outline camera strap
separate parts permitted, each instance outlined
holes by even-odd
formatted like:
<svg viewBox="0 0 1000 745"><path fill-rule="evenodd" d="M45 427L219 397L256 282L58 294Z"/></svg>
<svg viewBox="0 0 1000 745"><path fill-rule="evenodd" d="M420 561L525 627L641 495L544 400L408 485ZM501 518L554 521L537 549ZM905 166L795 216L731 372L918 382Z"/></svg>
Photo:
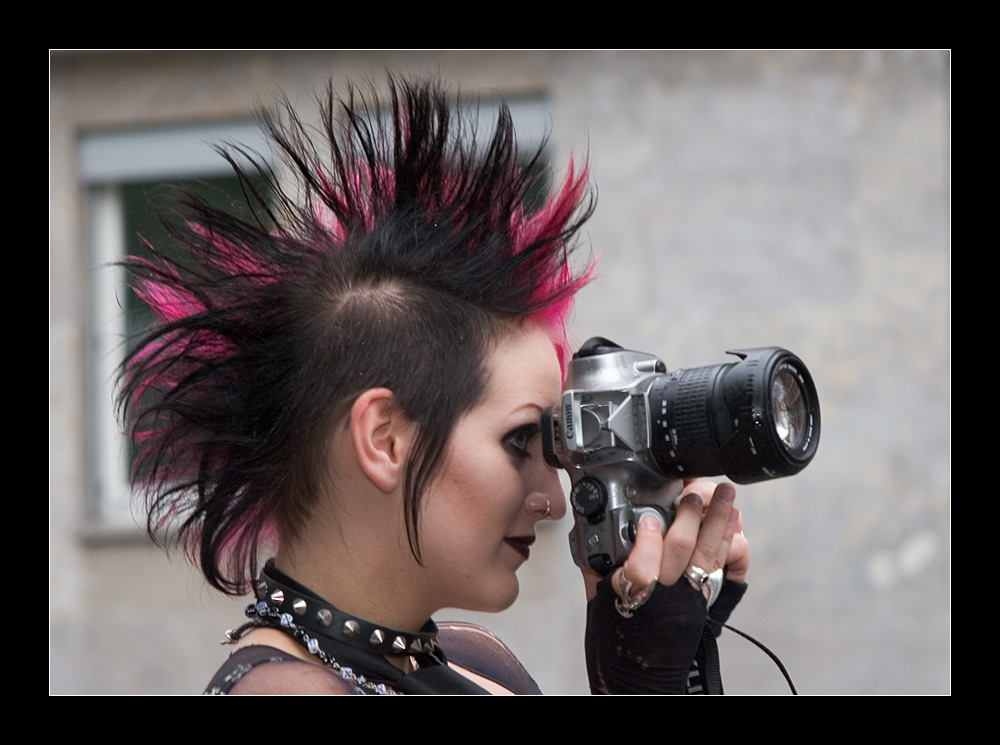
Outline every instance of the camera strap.
<svg viewBox="0 0 1000 745"><path fill-rule="evenodd" d="M706 622L702 637L688 681L687 694L713 695L723 695L720 660L716 638L710 622Z"/></svg>
<svg viewBox="0 0 1000 745"><path fill-rule="evenodd" d="M724 628L729 630L754 644L772 659L783 675L793 695L798 694L788 672L778 657L759 641L745 633L727 624L728 618L747 590L747 583L737 583L726 580L723 584L721 592L715 604L709 608L709 615L703 633L703 637L697 652L688 689L689 693L721 695L723 691L721 676L720 657L716 640Z"/></svg>

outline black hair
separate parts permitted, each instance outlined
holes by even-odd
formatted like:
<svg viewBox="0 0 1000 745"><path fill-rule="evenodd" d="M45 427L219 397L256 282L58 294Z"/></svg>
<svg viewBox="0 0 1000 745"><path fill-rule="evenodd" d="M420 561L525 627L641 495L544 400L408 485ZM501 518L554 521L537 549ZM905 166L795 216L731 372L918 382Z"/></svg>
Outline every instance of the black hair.
<svg viewBox="0 0 1000 745"><path fill-rule="evenodd" d="M574 236L594 207L585 169L570 172L558 191L531 215L522 206L536 177L518 164L514 131L508 107L501 105L494 132L484 142L437 81L407 81L392 77L388 86L388 111L378 108L376 89L351 89L344 100L328 89L321 101L322 129L310 130L285 99L278 114L262 114L262 126L295 183L287 186L259 155L237 145L220 148L243 185L250 211L243 217L186 194L170 224L176 246L168 254L151 246L153 259L124 258L135 291L154 309L159 322L142 338L120 368L119 409L136 451L132 478L148 512L148 531L158 540L179 517L178 539L190 550L211 585L229 594L241 594L258 573L258 551L274 532L293 537L330 481L327 445L335 427L363 391L384 386L419 430L405 473L406 524L412 552L420 560L418 522L421 496L435 475L456 420L481 400L487 383L483 360L513 324L530 317L548 324L557 343L566 339L561 325L575 292L590 278L590 261L576 272L568 263Z"/></svg>

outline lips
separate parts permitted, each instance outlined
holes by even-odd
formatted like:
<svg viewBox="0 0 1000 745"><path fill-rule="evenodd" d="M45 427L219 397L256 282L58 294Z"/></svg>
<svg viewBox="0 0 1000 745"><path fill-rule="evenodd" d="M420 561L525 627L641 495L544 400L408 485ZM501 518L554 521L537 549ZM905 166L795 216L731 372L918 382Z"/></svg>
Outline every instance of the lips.
<svg viewBox="0 0 1000 745"><path fill-rule="evenodd" d="M535 536L531 536L511 537L504 540L509 545L522 555L525 560L529 559L530 551L530 547L535 541Z"/></svg>

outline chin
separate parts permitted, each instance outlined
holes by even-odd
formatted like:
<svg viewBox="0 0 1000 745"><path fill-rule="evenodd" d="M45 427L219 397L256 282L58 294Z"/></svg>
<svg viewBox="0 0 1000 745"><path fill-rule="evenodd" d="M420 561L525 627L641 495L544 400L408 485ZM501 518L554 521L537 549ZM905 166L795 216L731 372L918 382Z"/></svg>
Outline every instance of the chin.
<svg viewBox="0 0 1000 745"><path fill-rule="evenodd" d="M484 586L480 589L485 591L492 588L493 592L485 592L474 598L470 598L468 602L459 607L468 610L482 612L499 612L507 609L514 603L519 594L519 583L516 576L512 576L501 583L499 582L491 588Z"/></svg>

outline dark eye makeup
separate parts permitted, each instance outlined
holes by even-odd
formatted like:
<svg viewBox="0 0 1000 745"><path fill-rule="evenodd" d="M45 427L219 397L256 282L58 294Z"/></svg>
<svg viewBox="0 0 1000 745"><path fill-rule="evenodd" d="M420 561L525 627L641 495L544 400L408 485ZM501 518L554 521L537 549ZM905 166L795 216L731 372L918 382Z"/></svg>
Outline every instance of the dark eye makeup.
<svg viewBox="0 0 1000 745"><path fill-rule="evenodd" d="M532 422L520 426L507 433L503 438L503 444L506 449L517 456L526 458L531 456L528 449L531 439L540 432L540 424L537 422Z"/></svg>

